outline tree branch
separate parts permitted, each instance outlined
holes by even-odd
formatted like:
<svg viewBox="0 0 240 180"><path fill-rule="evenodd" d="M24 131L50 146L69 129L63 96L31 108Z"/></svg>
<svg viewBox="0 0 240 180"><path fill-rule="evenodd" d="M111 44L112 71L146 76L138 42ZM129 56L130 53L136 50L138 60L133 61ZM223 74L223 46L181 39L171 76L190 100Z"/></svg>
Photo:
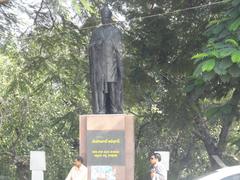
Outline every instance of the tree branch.
<svg viewBox="0 0 240 180"><path fill-rule="evenodd" d="M42 10L43 6L44 0L42 0L39 8L37 12L36 11L36 15L34 19L34 24L38 23L37 22L37 19L41 10Z"/></svg>
<svg viewBox="0 0 240 180"><path fill-rule="evenodd" d="M231 113L224 117L223 119L221 131L219 135L218 148L223 152L225 150L227 142L227 138L229 133L229 129L231 126L233 122L235 117L238 116L238 108L237 106L239 102L240 98L240 90L235 90L232 97L228 103L232 108L232 109Z"/></svg>
<svg viewBox="0 0 240 180"><path fill-rule="evenodd" d="M50 8L47 6L48 12L49 10L50 17L52 21L52 25L50 29L53 29L55 25L55 20L52 13Z"/></svg>
<svg viewBox="0 0 240 180"><path fill-rule="evenodd" d="M150 124L150 122L146 122L144 123L141 125L140 125L136 138L136 147L138 147L141 136L143 132L142 132L144 128Z"/></svg>
<svg viewBox="0 0 240 180"><path fill-rule="evenodd" d="M1 5L9 3L9 0L0 0L0 5Z"/></svg>

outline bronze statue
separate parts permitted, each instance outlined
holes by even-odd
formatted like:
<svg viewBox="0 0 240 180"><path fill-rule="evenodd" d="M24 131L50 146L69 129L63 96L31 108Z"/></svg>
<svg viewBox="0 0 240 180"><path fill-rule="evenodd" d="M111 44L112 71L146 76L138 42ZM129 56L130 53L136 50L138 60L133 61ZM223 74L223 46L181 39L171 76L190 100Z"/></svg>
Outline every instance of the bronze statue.
<svg viewBox="0 0 240 180"><path fill-rule="evenodd" d="M101 10L102 26L98 27L93 33L91 38L89 50L90 68L90 76L92 96L93 106L93 113L98 114L119 114L123 113L122 106L122 87L123 67L121 55L122 51L121 40L121 33L119 29L112 24L112 13L108 7L109 6L104 6Z"/></svg>

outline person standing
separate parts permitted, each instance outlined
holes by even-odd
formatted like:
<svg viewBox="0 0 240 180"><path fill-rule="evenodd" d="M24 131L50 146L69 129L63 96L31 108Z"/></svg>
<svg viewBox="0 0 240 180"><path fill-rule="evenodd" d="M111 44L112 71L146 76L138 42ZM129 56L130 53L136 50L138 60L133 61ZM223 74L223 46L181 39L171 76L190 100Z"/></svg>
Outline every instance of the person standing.
<svg viewBox="0 0 240 180"><path fill-rule="evenodd" d="M83 159L80 155L79 157L76 157L74 162L74 166L71 169L68 175L65 180L87 180L87 173L88 175L87 167L83 165Z"/></svg>
<svg viewBox="0 0 240 180"><path fill-rule="evenodd" d="M149 160L151 165L151 170L150 174L151 180L167 180L167 171L165 167L160 163L161 159L161 155L157 153L153 153L149 156Z"/></svg>
<svg viewBox="0 0 240 180"><path fill-rule="evenodd" d="M96 114L123 114L122 105L122 85L123 71L122 54L121 33L119 29L113 25L112 20L112 13L106 4L101 10L102 25L93 31L89 47L90 78L92 95L93 113Z"/></svg>

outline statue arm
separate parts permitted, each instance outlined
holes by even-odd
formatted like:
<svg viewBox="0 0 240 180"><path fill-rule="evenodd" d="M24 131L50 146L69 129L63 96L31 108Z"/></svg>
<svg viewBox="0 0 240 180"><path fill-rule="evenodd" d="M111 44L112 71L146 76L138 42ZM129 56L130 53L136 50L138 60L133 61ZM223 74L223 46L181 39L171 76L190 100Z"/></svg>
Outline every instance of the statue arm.
<svg viewBox="0 0 240 180"><path fill-rule="evenodd" d="M118 69L120 77L123 78L123 68L122 53L123 49L122 44L122 39L121 32L118 30L115 36L114 43L116 55L118 65Z"/></svg>
<svg viewBox="0 0 240 180"><path fill-rule="evenodd" d="M95 40L96 39L95 36L96 35L94 31L92 34L92 36L90 41L89 50L89 63L90 75L89 73L90 81L91 91L92 95L93 111L95 112L97 108L97 95L96 88L97 90L96 85L96 81L95 77L96 78L95 74L96 68L94 63L96 59Z"/></svg>
<svg viewBox="0 0 240 180"><path fill-rule="evenodd" d="M90 71L91 83L94 82L94 75L96 70L96 66L95 63L97 55L96 54L96 48L97 34L96 29L92 34L90 41L89 48L89 61Z"/></svg>
<svg viewBox="0 0 240 180"><path fill-rule="evenodd" d="M94 46L94 32L93 34L90 41L89 50L89 60L90 74L90 81L93 86L94 79L93 81L94 73L94 66L93 62L95 57Z"/></svg>

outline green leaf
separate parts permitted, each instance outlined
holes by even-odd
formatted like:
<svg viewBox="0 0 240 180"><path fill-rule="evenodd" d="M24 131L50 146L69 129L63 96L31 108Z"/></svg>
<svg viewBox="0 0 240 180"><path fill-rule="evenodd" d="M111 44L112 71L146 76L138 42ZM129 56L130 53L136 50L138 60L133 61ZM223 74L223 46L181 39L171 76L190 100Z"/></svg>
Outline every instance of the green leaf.
<svg viewBox="0 0 240 180"><path fill-rule="evenodd" d="M235 31L239 28L240 24L240 17L238 18L230 25L228 29L230 30L228 31Z"/></svg>
<svg viewBox="0 0 240 180"><path fill-rule="evenodd" d="M233 65L232 67L231 65L231 69L230 67L228 71L229 73L232 77L240 77L240 69L237 65Z"/></svg>
<svg viewBox="0 0 240 180"><path fill-rule="evenodd" d="M233 63L240 63L240 51L234 51L231 56L231 59Z"/></svg>
<svg viewBox="0 0 240 180"><path fill-rule="evenodd" d="M223 106L212 107L208 108L208 109L205 114L206 114L206 117L211 119L215 117L220 117L224 115L229 115L232 111L232 106L228 104L224 104Z"/></svg>
<svg viewBox="0 0 240 180"><path fill-rule="evenodd" d="M78 15L82 14L81 13L81 10L79 5L77 1L78 0L72 0L72 4L74 8Z"/></svg>
<svg viewBox="0 0 240 180"><path fill-rule="evenodd" d="M225 83L229 82L231 77L229 74L224 74L226 75L220 76L222 82Z"/></svg>
<svg viewBox="0 0 240 180"><path fill-rule="evenodd" d="M222 69L218 67L220 66L215 66L214 70L217 74L221 76L222 75L228 74L227 73L226 69Z"/></svg>
<svg viewBox="0 0 240 180"><path fill-rule="evenodd" d="M205 61L202 66L202 71L205 72L210 72L212 69L213 71L213 69L215 66L215 59L211 59L206 61Z"/></svg>
<svg viewBox="0 0 240 180"><path fill-rule="evenodd" d="M226 43L233 45L234 47L238 47L239 46L238 42L233 39L229 39L225 40L225 44Z"/></svg>
<svg viewBox="0 0 240 180"><path fill-rule="evenodd" d="M236 153L239 153L240 151L240 139L238 139L234 141L230 144L237 146L238 148L236 151Z"/></svg>
<svg viewBox="0 0 240 180"><path fill-rule="evenodd" d="M205 82L204 82L202 78L199 78L195 80L194 83L195 86L199 87L203 86Z"/></svg>
<svg viewBox="0 0 240 180"><path fill-rule="evenodd" d="M230 9L226 14L227 17L231 17L231 19L234 19L238 17L239 15L239 11L237 10Z"/></svg>
<svg viewBox="0 0 240 180"><path fill-rule="evenodd" d="M224 29L224 25L222 24L217 24L215 25L214 25L207 30L209 33L210 34L218 34Z"/></svg>
<svg viewBox="0 0 240 180"><path fill-rule="evenodd" d="M194 77L198 77L202 72L202 67L204 63L205 62L202 62L199 64L198 65L194 71L193 75Z"/></svg>
<svg viewBox="0 0 240 180"><path fill-rule="evenodd" d="M226 58L218 61L220 66L224 69L226 69L230 67L231 67L232 63L233 64L231 60L228 58Z"/></svg>
<svg viewBox="0 0 240 180"><path fill-rule="evenodd" d="M216 75L215 72L211 71L212 72L205 72L203 75L203 77L204 81L208 81L212 80L215 76Z"/></svg>
<svg viewBox="0 0 240 180"><path fill-rule="evenodd" d="M232 6L235 7L239 4L240 4L240 1L238 0L233 0L232 2Z"/></svg>
<svg viewBox="0 0 240 180"><path fill-rule="evenodd" d="M80 0L80 2L83 6L85 9L86 10L91 13L94 13L94 11L91 6L89 2L86 0ZM81 10L80 5L77 0L72 0L72 4L74 8L79 15L81 15Z"/></svg>
<svg viewBox="0 0 240 180"><path fill-rule="evenodd" d="M231 104L226 104L222 106L221 110L222 114L228 115L232 113L232 108Z"/></svg>
<svg viewBox="0 0 240 180"><path fill-rule="evenodd" d="M230 65L234 64L228 59L225 59L217 61L215 67L214 66L214 71L219 75L225 75L227 73L226 69L230 67L232 66Z"/></svg>
<svg viewBox="0 0 240 180"><path fill-rule="evenodd" d="M222 108L218 107L211 107L213 108L209 108L206 112L206 116L207 118L211 118L216 115L220 113L220 109Z"/></svg>
<svg viewBox="0 0 240 180"><path fill-rule="evenodd" d="M94 13L94 11L91 6L89 2L86 0L80 0L81 4L83 5L85 9L91 13Z"/></svg>
<svg viewBox="0 0 240 180"><path fill-rule="evenodd" d="M217 43L211 43L213 47L217 50L221 50L224 49L229 48L229 46L221 42Z"/></svg>
<svg viewBox="0 0 240 180"><path fill-rule="evenodd" d="M185 88L185 91L188 93L194 90L195 86L194 84L190 84L189 86L188 84Z"/></svg>
<svg viewBox="0 0 240 180"><path fill-rule="evenodd" d="M235 49L231 48L223 48L225 49L221 49L217 50L217 56L215 57L220 58L224 58L231 55L233 53Z"/></svg>
<svg viewBox="0 0 240 180"><path fill-rule="evenodd" d="M217 19L213 19L215 20L210 21L208 25L207 24L207 28L211 27L211 26L219 24L221 21Z"/></svg>
<svg viewBox="0 0 240 180"><path fill-rule="evenodd" d="M217 36L216 37L216 41L222 41L223 39L227 39L230 34L231 36L231 33L226 29L225 29Z"/></svg>
<svg viewBox="0 0 240 180"><path fill-rule="evenodd" d="M209 56L208 55L207 53L199 53L195 55L191 58L194 59L201 59Z"/></svg>

